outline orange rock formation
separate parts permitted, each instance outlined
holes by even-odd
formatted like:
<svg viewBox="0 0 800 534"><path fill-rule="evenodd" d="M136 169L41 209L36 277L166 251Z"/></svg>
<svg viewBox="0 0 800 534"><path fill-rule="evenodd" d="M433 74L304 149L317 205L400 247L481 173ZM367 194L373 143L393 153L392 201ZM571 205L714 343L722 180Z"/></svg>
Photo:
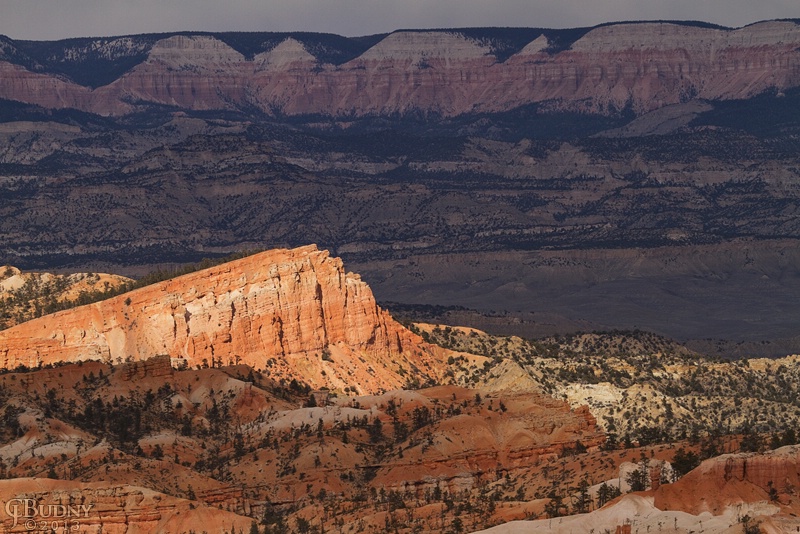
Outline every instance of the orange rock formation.
<svg viewBox="0 0 800 534"><path fill-rule="evenodd" d="M800 446L788 446L761 454L753 453L727 454L708 460L674 484L662 486L653 492L655 507L664 510L679 510L694 514L709 512L716 515L722 512L728 506L751 502L769 500L771 488L774 492L774 496L779 500L782 495L796 495L796 488L800 487Z"/></svg>
<svg viewBox="0 0 800 534"><path fill-rule="evenodd" d="M371 290L357 275L345 272L341 261L313 245L290 250L273 250L155 284L108 300L46 316L0 332L0 364L7 368L94 359L114 362L145 359L158 354L187 360L188 365L241 362L280 378L296 378L314 387L349 388L355 392L368 393L402 387L410 378L422 381L440 376L444 367L434 348L423 346L421 339L394 321L388 313L377 306Z"/></svg>
<svg viewBox="0 0 800 534"><path fill-rule="evenodd" d="M76 531L85 532L104 532L112 534L138 532L220 532L235 527L237 531L249 529L252 519L187 500L173 497L144 488L121 485L111 485L42 479L25 478L0 481L0 495L4 495L5 501L0 508L0 523L4 532Z"/></svg>

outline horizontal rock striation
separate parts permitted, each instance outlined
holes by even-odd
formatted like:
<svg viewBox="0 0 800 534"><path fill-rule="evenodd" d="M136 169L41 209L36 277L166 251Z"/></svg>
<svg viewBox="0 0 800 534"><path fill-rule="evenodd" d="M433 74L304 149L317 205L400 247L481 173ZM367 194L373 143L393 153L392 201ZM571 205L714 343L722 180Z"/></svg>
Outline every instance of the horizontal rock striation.
<svg viewBox="0 0 800 534"><path fill-rule="evenodd" d="M0 492L7 498L0 510L0 524L5 532L58 531L103 532L114 534L137 532L183 532L198 531L220 532L233 526L238 530L247 530L252 522L250 518L195 502L169 496L149 489L132 486L27 478L0 481Z"/></svg>
<svg viewBox="0 0 800 534"><path fill-rule="evenodd" d="M680 510L695 514L710 512L715 515L720 513L727 507L770 499L770 491L774 492L774 498L785 501L784 495L796 495L795 488L800 487L800 475L798 468L800 457L800 446L788 446L760 454L754 453L727 454L707 460L676 483L662 486L653 492L655 506L662 510Z"/></svg>
<svg viewBox="0 0 800 534"><path fill-rule="evenodd" d="M425 381L439 376L444 368L433 347L423 346L421 339L394 321L388 313L377 306L370 288L357 275L345 272L341 261L312 245L291 250L273 250L148 286L108 300L46 316L0 332L0 364L7 368L96 359L111 362L142 360L158 355L185 359L189 365L245 363L279 378L295 378L316 387L343 389L352 384L354 392L370 392L401 387L409 380ZM131 369L132 376L147 370Z"/></svg>
<svg viewBox="0 0 800 534"><path fill-rule="evenodd" d="M679 23L623 23L595 27L562 50L542 33L507 59L494 52L488 41L460 31L403 31L392 33L350 60L334 65L292 36L248 58L216 35L175 35L149 44L129 43L144 59L103 86L91 89L44 68L32 69L11 53L0 54L0 98L32 103L51 108L75 108L107 115L122 115L134 110L141 104L157 104L197 110L226 109L257 109L269 114L351 116L421 112L452 116L475 112L500 112L539 102L552 109L609 113L628 108L640 113L694 99L744 99L768 90L780 91L800 85L800 28L792 21L766 21L734 30Z"/></svg>

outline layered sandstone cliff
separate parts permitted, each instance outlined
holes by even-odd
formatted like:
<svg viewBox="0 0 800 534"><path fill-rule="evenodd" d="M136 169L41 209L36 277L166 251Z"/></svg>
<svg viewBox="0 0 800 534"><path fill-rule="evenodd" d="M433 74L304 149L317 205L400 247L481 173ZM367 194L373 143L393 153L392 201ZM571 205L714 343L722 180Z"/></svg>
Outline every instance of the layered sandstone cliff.
<svg viewBox="0 0 800 534"><path fill-rule="evenodd" d="M440 376L444 365L420 339L397 323L377 305L370 289L356 274L346 273L341 261L312 245L291 250L273 250L152 285L108 300L46 316L0 332L0 364L7 368L93 359L115 362L144 359L160 354L187 360L189 365L245 363L281 378L296 378L315 387L342 389L352 385L353 391L370 392L401 387L410 380L421 381Z"/></svg>
<svg viewBox="0 0 800 534"><path fill-rule="evenodd" d="M199 503L177 498L148 489L131 486L29 478L0 480L0 492L5 498L4 506L0 507L0 524L5 532L37 532L42 531L73 532L137 533L156 532L222 532L232 528L238 531L246 531L250 526L252 519Z"/></svg>
<svg viewBox="0 0 800 534"><path fill-rule="evenodd" d="M545 103L549 108L605 113L628 107L640 113L692 99L744 99L768 90L783 90L800 85L800 26L791 21L770 21L735 29L672 23L624 23L601 26L590 30L561 51L541 33L507 59L496 53L490 45L491 37L481 39L460 31L405 31L392 33L351 60L336 65L292 36L249 57L214 35L178 35L160 39L148 46L131 42L128 47L146 58L110 83L93 90L42 69L31 71L9 54L0 54L0 97L55 108L73 108L113 115L129 113L137 104L158 104L198 110L256 108L268 113L356 116L424 111L450 116L473 112L499 112L534 103Z"/></svg>
<svg viewBox="0 0 800 534"><path fill-rule="evenodd" d="M674 484L662 486L654 492L654 503L657 508L664 510L680 510L695 514L706 512L719 514L728 507L756 501L771 501L777 504L795 503L800 485L800 446L789 446L763 453L746 453L722 455L708 460Z"/></svg>
<svg viewBox="0 0 800 534"><path fill-rule="evenodd" d="M743 532L746 526L757 527L759 532L772 533L796 532L800 530L798 495L798 454L800 450L796 445L764 453L730 454L709 459L675 483L662 485L654 490L627 494L603 507L586 514L577 514L554 521L549 519L534 521L513 521L481 532L489 534L541 533L560 534L596 531L627 532Z"/></svg>

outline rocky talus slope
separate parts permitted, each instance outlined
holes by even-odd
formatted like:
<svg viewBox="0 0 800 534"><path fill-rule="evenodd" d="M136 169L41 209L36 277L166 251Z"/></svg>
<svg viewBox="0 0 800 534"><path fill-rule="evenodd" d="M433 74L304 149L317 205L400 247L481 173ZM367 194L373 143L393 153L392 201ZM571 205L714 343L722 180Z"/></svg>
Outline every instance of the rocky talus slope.
<svg viewBox="0 0 800 534"><path fill-rule="evenodd" d="M356 274L346 273L341 261L312 245L290 250L273 250L149 286L107 300L46 316L0 332L0 364L7 368L95 359L113 362L162 355L185 360L189 366L244 363L286 379L297 378L312 386L366 393L401 388L406 382L435 380L442 374L441 349L424 346L419 338L394 321L388 313L377 306L369 287Z"/></svg>

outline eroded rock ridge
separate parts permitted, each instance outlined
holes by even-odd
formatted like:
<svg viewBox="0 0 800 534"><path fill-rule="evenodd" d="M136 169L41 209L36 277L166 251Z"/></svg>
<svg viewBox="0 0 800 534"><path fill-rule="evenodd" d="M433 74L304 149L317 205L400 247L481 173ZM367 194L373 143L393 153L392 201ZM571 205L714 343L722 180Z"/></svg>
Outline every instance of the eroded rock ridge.
<svg viewBox="0 0 800 534"><path fill-rule="evenodd" d="M345 272L342 262L312 245L290 250L272 250L139 289L111 299L46 316L0 332L0 362L7 368L96 359L112 362L142 360L159 354L186 360L189 365L244 363L286 378L297 378L313 386L340 389L352 385L355 391L370 392L401 387L412 377L422 381L439 376L441 367L431 348L424 347L419 338L394 321L388 313L377 306L370 288L355 274Z"/></svg>

